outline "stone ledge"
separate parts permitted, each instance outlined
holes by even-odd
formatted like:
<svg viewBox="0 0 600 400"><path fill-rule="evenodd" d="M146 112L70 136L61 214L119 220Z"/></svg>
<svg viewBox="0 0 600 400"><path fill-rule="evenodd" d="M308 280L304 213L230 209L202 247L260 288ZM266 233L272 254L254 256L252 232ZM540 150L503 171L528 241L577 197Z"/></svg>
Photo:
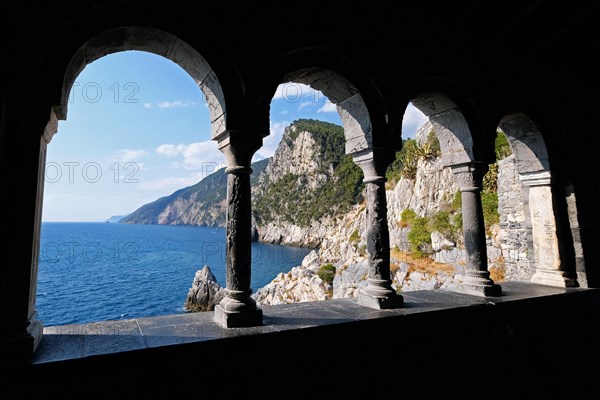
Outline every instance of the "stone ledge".
<svg viewBox="0 0 600 400"><path fill-rule="evenodd" d="M404 308L375 310L358 304L357 299L340 299L261 307L264 315L262 326L243 328L225 328L214 322L214 312L201 312L74 325L44 327L44 336L37 352L31 361L33 365L124 352L190 343L211 341L227 338L249 336L366 320L421 314L433 319L441 312L459 308L481 305L494 305L591 290L595 289L560 288L521 282L506 282L502 284L505 293L500 297L484 297L439 289L435 290L403 292Z"/></svg>
<svg viewBox="0 0 600 400"><path fill-rule="evenodd" d="M264 326L224 329L214 322L212 312L205 312L45 328L45 337L34 359L21 369L15 365L4 371L8 389L14 381L15 389L26 389L28 395L60 394L62 398L79 398L83 395L152 397L195 396L243 396L252 393L279 394L283 383L287 391L306 398L358 398L385 398L401 394L410 398L514 398L514 394L535 394L534 398L596 398L600 391L595 369L588 361L600 359L600 346L595 344L600 334L600 289L559 288L526 283L502 283L504 291L502 297L481 297L443 290L404 292L405 308L378 310L360 306L354 298L264 307ZM20 378L32 383L23 388Z"/></svg>

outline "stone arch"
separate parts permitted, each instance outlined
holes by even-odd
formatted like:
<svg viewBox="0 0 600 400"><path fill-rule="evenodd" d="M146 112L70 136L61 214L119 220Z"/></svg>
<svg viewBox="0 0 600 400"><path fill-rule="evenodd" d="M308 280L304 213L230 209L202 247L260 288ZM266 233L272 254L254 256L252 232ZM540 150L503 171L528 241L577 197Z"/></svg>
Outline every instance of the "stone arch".
<svg viewBox="0 0 600 400"><path fill-rule="evenodd" d="M422 112L431 122L437 134L442 152L442 160L445 166L459 165L475 161L473 145L473 139L466 119L456 103L448 96L440 92L423 92L411 100L414 106Z"/></svg>
<svg viewBox="0 0 600 400"><path fill-rule="evenodd" d="M530 240L529 247L532 253L530 260L533 268L531 281L554 286L570 287L579 285L572 273L565 250L565 234L561 233L560 222L557 218L558 212L558 198L555 193L547 148L541 132L535 122L524 113L514 112L502 117L498 125L507 137L510 143L513 152L525 203L525 214Z"/></svg>
<svg viewBox="0 0 600 400"><path fill-rule="evenodd" d="M550 167L547 149L543 138L535 123L526 115L522 113L512 113L504 116L499 122L499 126L506 135L510 143L515 159L517 170L523 180L533 176L549 176L550 172Z"/></svg>
<svg viewBox="0 0 600 400"><path fill-rule="evenodd" d="M385 171L394 158L396 149L396 143L388 143L387 147L381 146L384 141L375 142L375 131L380 139L386 132L379 123L383 120L387 122L387 116L375 122L378 129L374 129L374 120L361 90L350 79L335 71L340 68L314 67L287 68L290 72L282 74L282 82L301 83L321 92L335 105L341 118L345 141L345 153L352 156L352 160L363 172L366 196L366 207L364 215L366 229L367 256L369 261L367 287L358 294L358 304L377 309L403 307L403 298L391 287L390 265L389 230L387 224L387 209L385 189ZM364 75L357 74L356 78L362 83L366 91L373 91L374 87L364 83ZM381 104L372 104L377 116L383 116ZM367 99L372 100L376 97L366 94ZM346 63L334 63L339 66Z"/></svg>
<svg viewBox="0 0 600 400"><path fill-rule="evenodd" d="M288 74L284 76L283 82L292 82L301 83L320 91L334 103L341 118L346 140L345 150L346 154L353 154L363 152L373 147L373 130L370 115L365 102L358 88L347 79L339 74L330 70L319 68L306 68Z"/></svg>
<svg viewBox="0 0 600 400"><path fill-rule="evenodd" d="M224 93L216 74L205 59L192 47L172 34L155 28L135 26L130 26L111 29L100 34L87 41L73 56L66 70L60 104L53 109L57 119L65 120L67 116L68 97L77 76L90 63L106 55L117 52L131 50L145 51L162 56L176 63L192 77L203 93L207 102L211 123L212 137L217 136L226 129L226 109Z"/></svg>
<svg viewBox="0 0 600 400"><path fill-rule="evenodd" d="M69 95L77 77L86 66L104 56L117 52L133 50L146 51L166 58L176 63L192 77L205 96L210 115L212 136L217 136L226 130L226 109L224 92L215 72L197 50L172 34L155 28L138 26L125 26L106 30L88 40L70 55L61 54L54 58L49 56L45 63L47 78L57 85L50 87L47 94L50 101L49 117L40 137L38 173L35 216L33 236L32 258L29 291L29 314L35 316L35 306L39 255L40 251L40 236L44 183L44 176L47 150L47 146L58 131L58 120L66 120L68 111ZM47 50L50 54L59 47L51 47ZM32 334L39 340L42 331ZM57 73L64 73L63 78Z"/></svg>
<svg viewBox="0 0 600 400"><path fill-rule="evenodd" d="M483 160L477 159L473 137L468 121L456 102L443 92L434 90L422 92L411 100L414 106L422 112L429 120L438 138L442 154L442 162L444 166L451 167L459 185L461 194L463 222L463 235L465 246L466 266L460 287L461 291L478 295L493 296L501 296L501 288L491 279L488 269L488 260L481 194L483 178L489 167Z"/></svg>

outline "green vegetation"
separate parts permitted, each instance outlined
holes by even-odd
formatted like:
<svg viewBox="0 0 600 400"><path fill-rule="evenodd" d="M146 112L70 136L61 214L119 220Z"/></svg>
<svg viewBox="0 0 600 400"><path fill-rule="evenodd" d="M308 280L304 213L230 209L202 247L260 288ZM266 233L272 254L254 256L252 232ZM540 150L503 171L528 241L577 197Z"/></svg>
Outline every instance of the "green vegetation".
<svg viewBox="0 0 600 400"><path fill-rule="evenodd" d="M462 195L459 189L454 195L451 204L451 208L455 210L461 210L462 206Z"/></svg>
<svg viewBox="0 0 600 400"><path fill-rule="evenodd" d="M497 160L501 160L511 155L512 151L509 141L505 134L502 130L498 129L497 134L495 140L495 152Z"/></svg>
<svg viewBox="0 0 600 400"><path fill-rule="evenodd" d="M417 215L415 211L411 209L406 209L401 212L401 220L410 227L414 222L417 217Z"/></svg>
<svg viewBox="0 0 600 400"><path fill-rule="evenodd" d="M420 145L413 139L404 140L402 149L396 153L396 158L388 168L386 172L386 177L391 185L395 185L402 177L413 180L416 176L418 162L420 159L425 160L432 160L441 155L440 143L434 130L432 128L429 132L425 141Z"/></svg>
<svg viewBox="0 0 600 400"><path fill-rule="evenodd" d="M294 126L295 130L289 133L289 138L293 141L297 139L299 133L305 131L310 132L318 136L331 136L331 135L343 138L343 127L336 124L313 119L300 119L295 121L289 126Z"/></svg>
<svg viewBox="0 0 600 400"><path fill-rule="evenodd" d="M364 244L363 244L359 246L357 250L358 254L362 256L366 256L367 254L367 246Z"/></svg>
<svg viewBox="0 0 600 400"><path fill-rule="evenodd" d="M434 214L429 217L419 217L413 210L407 209L401 212L401 225L410 227L408 238L412 255L417 258L421 258L427 255L426 250L431 243L431 233L437 231L447 238L453 240L460 240L463 225L462 214L462 194L458 190L454 195L445 209ZM489 165L489 171L484 175L481 196L481 204L483 211L483 216L486 232L489 236L491 226L500 222L500 217L498 213L498 161L511 155L510 143L503 132L498 129L495 145L497 161Z"/></svg>
<svg viewBox="0 0 600 400"><path fill-rule="evenodd" d="M225 169L221 168L194 185L176 191L170 195L162 197L150 203L143 205L125 218L121 222L125 223L142 224L158 224L158 216L168 207L177 202L188 202L191 204L203 204L207 209L226 199L226 176ZM184 215L186 210L182 210Z"/></svg>
<svg viewBox="0 0 600 400"><path fill-rule="evenodd" d="M422 143L422 145L417 147L418 154L419 158L427 160L432 160L436 158L441 156L441 148L439 140L434 130L432 128L428 133L427 139Z"/></svg>
<svg viewBox="0 0 600 400"><path fill-rule="evenodd" d="M349 241L352 243L357 242L360 240L360 236L358 230L354 230L351 234L349 238Z"/></svg>
<svg viewBox="0 0 600 400"><path fill-rule="evenodd" d="M311 221L320 219L326 216L332 216L347 212L351 206L362 201L361 195L364 187L362 170L352 161L350 156L344 154L345 148L345 140L342 127L331 123L308 119L302 119L294 122L286 131L282 140L286 140L292 146L299 133L305 131L310 132L314 140L320 145L318 161L319 169L316 173L329 176L325 183L313 191L307 191L308 181L306 176L287 174L275 183L271 183L265 193L255 199L253 209L257 222L264 223L273 222L276 218L302 226L309 226Z"/></svg>
<svg viewBox="0 0 600 400"><path fill-rule="evenodd" d="M402 222L410 228L407 238L409 242L411 255L417 259L423 258L429 254L430 250L432 232L436 231L440 233L445 237L452 240L460 240L462 227L462 219L456 218L461 216L460 209L451 207L447 210L442 210L433 214L429 217L419 217L412 209L404 209L401 214ZM454 200L453 204L458 203Z"/></svg>
<svg viewBox="0 0 600 400"><path fill-rule="evenodd" d="M498 163L496 162L489 165L488 172L484 175L482 185L482 191L490 193L493 192L497 192L498 168Z"/></svg>
<svg viewBox="0 0 600 400"><path fill-rule="evenodd" d="M336 267L332 264L328 263L330 264L325 264L321 266L317 273L320 279L329 284L332 284L335 276L336 271Z"/></svg>
<svg viewBox="0 0 600 400"><path fill-rule="evenodd" d="M458 230L453 222L452 217L450 211L439 211L432 216L429 225L432 231L436 231L442 234L443 236L452 240L456 240L458 236L459 231Z"/></svg>
<svg viewBox="0 0 600 400"><path fill-rule="evenodd" d="M484 219L485 227L488 234L491 226L495 224L499 223L498 202L498 195L494 192L490 193L486 192L482 192L481 197Z"/></svg>
<svg viewBox="0 0 600 400"><path fill-rule="evenodd" d="M258 181L261 174L266 168L270 162L271 158L268 158L254 162L251 166L252 170L252 174L250 176L251 185L253 186L259 183L258 182Z"/></svg>
<svg viewBox="0 0 600 400"><path fill-rule="evenodd" d="M407 236L410 244L410 249L413 256L417 258L422 258L429 254L426 249L427 244L431 245L431 231L429 225L429 219L426 217L416 217L410 226L410 231Z"/></svg>
<svg viewBox="0 0 600 400"><path fill-rule="evenodd" d="M490 229L492 225L499 223L498 202L498 196L497 192L498 188L498 161L504 159L512 154L512 150L509 142L504 132L499 129L498 128L495 140L495 147L496 161L489 166L489 169L483 180L481 197L486 233L490 235Z"/></svg>
<svg viewBox="0 0 600 400"><path fill-rule="evenodd" d="M208 225L219 224L224 224L225 220L225 215L221 211L220 203L226 199L227 187L227 175L224 168L221 168L206 177L196 184L176 191L168 196L162 197L152 202L142 206L120 221L124 223L143 224L158 224L160 215L168 208L174 206L181 209L181 214L177 216L175 222L182 224L181 220L188 221L193 220L194 215L198 209L214 209L213 220L204 220ZM263 159L252 164L251 184L255 185L261 172L266 168L270 159ZM188 204L187 208L182 208L182 204Z"/></svg>

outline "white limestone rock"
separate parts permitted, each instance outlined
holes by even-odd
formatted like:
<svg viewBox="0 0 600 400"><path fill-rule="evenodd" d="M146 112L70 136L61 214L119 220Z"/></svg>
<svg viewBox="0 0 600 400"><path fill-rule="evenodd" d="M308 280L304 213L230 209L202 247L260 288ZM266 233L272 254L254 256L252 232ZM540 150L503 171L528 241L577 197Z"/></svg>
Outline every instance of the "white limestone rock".
<svg viewBox="0 0 600 400"><path fill-rule="evenodd" d="M184 307L188 311L210 311L214 310L215 305L219 303L224 296L224 289L218 283L209 266L204 265L204 267L196 272L194 278L192 285L188 292Z"/></svg>

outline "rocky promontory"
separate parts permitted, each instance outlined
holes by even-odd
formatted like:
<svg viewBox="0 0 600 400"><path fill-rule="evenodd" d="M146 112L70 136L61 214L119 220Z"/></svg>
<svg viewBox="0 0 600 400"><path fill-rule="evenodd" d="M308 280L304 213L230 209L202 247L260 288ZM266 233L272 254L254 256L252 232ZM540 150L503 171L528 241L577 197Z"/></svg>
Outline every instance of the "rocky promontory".
<svg viewBox="0 0 600 400"><path fill-rule="evenodd" d="M198 270L195 275L193 281L192 286L189 290L185 301L184 308L187 311L195 312L200 311L212 311L217 304L221 301L224 296L224 290L218 283L209 266L205 265L202 269Z"/></svg>

